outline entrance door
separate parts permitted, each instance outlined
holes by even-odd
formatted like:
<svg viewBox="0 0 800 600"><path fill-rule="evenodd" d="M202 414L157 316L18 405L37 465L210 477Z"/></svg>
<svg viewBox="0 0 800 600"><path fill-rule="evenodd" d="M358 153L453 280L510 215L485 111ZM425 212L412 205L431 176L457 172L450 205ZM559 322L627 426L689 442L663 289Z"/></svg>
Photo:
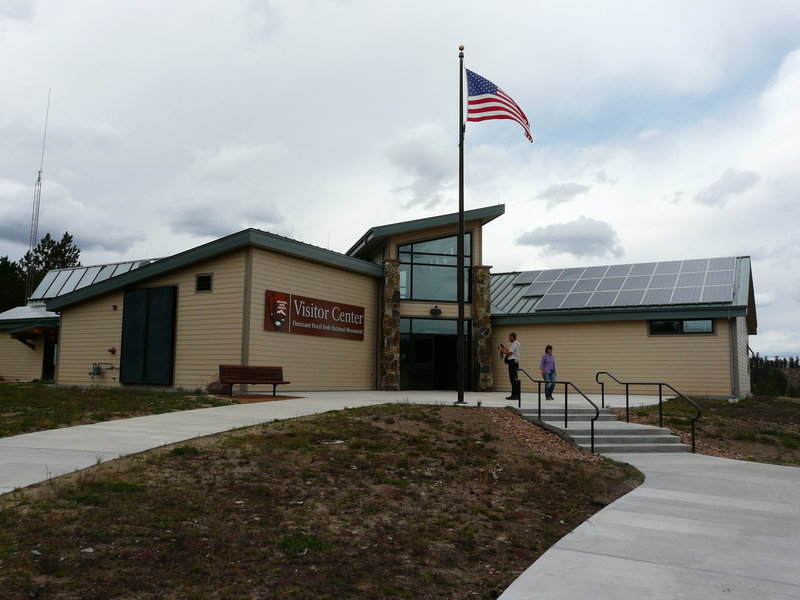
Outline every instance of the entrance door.
<svg viewBox="0 0 800 600"><path fill-rule="evenodd" d="M400 368L400 381L401 389L410 390L457 390L456 370L457 344L457 335L455 335L455 320L402 319L401 347ZM465 382L469 382L469 361L465 359ZM467 337L466 346L469 349L469 341Z"/></svg>

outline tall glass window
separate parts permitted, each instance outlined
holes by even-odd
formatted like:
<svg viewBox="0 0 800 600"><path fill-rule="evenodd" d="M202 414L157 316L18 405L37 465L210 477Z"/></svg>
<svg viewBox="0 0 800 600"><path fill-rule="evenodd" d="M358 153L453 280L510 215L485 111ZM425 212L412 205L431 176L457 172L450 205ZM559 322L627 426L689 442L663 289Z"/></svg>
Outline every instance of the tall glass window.
<svg viewBox="0 0 800 600"><path fill-rule="evenodd" d="M457 301L457 236L453 236L399 246L400 273L400 299L440 301ZM471 257L471 233L464 233L464 280L465 302L471 301L470 275Z"/></svg>

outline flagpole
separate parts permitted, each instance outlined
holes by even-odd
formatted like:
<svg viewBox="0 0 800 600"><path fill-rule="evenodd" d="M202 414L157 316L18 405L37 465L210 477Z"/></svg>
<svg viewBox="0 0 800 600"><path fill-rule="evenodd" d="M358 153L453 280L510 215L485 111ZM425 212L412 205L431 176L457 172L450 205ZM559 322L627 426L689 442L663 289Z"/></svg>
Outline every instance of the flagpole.
<svg viewBox="0 0 800 600"><path fill-rule="evenodd" d="M464 239L465 232L464 215L464 139L465 135L464 110L464 46L460 44L459 50L459 183L458 235L457 240L457 298L458 306L457 329L457 355L456 366L457 388L457 399L456 404L466 404L464 399L465 359L464 318Z"/></svg>

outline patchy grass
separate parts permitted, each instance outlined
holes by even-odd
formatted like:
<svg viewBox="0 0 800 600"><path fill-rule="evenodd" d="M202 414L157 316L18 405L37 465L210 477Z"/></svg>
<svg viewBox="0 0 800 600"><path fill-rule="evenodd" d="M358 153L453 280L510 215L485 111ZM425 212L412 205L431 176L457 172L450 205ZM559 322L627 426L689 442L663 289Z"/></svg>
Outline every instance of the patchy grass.
<svg viewBox="0 0 800 600"><path fill-rule="evenodd" d="M436 599L495 598L547 548L603 506L638 484L639 474L603 458L557 456L548 449L566 442L538 429L536 434L555 438L536 448L488 417L490 409L403 405L384 405L282 421L192 441L116 461L0 498L0 589L4 598L165 600L170 599ZM517 430L534 427L515 416Z"/></svg>
<svg viewBox="0 0 800 600"><path fill-rule="evenodd" d="M701 453L733 458L778 464L800 466L800 399L781 397L754 396L745 400L733 403L726 400L704 399L694 399L701 407L703 414L697 422L697 450ZM681 435L688 444L694 410L683 400L671 399L663 403L664 425ZM631 420L658 425L658 405L631 409ZM616 411L624 417L624 409Z"/></svg>
<svg viewBox="0 0 800 600"><path fill-rule="evenodd" d="M203 396L196 393L180 392L157 392L145 390L57 387L40 383L16 383L0 382L0 437L4 437L43 430L145 415L223 405L229 403L212 396Z"/></svg>

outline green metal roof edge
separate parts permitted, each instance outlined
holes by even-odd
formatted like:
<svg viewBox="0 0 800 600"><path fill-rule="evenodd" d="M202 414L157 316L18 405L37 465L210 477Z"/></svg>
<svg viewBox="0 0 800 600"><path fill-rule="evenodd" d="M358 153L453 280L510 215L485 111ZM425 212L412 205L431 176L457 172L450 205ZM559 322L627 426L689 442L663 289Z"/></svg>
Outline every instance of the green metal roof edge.
<svg viewBox="0 0 800 600"><path fill-rule="evenodd" d="M374 227L369 229L345 254L351 256L370 247L374 247L376 243L390 236L411 231L427 229L449 224L458 223L459 212L447 214ZM464 222L480 220L485 223L505 214L505 204L492 206L469 210L464 212Z"/></svg>
<svg viewBox="0 0 800 600"><path fill-rule="evenodd" d="M681 307L656 307L652 310L625 310L621 308L606 311L598 310L578 312L554 311L542 311L534 313L520 314L506 314L492 315L491 319L493 323L502 324L553 323L647 320L655 320L733 317L746 316L748 307L722 306L717 305L704 307L694 305Z"/></svg>
<svg viewBox="0 0 800 600"><path fill-rule="evenodd" d="M60 323L60 317L46 317L48 318L28 319L23 319L0 322L0 330L10 334L28 330L35 327L58 327Z"/></svg>
<svg viewBox="0 0 800 600"><path fill-rule="evenodd" d="M72 304L125 287L228 252L249 246L254 246L356 272L375 277L383 276L383 267L374 263L259 230L247 229L165 258L145 266L63 295L46 303L47 310L55 311Z"/></svg>

